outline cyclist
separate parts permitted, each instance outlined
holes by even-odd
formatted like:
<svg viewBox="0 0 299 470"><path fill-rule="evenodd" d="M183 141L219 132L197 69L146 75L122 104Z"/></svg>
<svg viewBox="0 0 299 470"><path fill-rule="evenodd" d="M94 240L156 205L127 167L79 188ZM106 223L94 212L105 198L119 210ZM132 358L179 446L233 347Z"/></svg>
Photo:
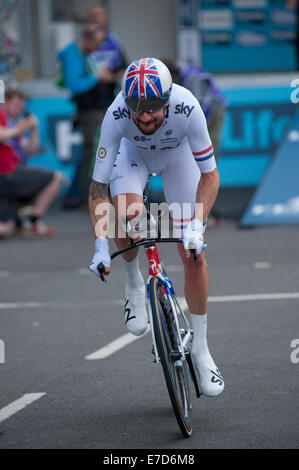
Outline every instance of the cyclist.
<svg viewBox="0 0 299 470"><path fill-rule="evenodd" d="M166 201L169 206L174 208L172 212L174 230L182 236L183 244L178 243L178 251L184 266L186 300L190 311L194 333L192 353L199 376L201 392L209 396L219 395L224 387L223 379L210 354L207 342L207 301L209 280L207 263L204 254L205 245L203 237L206 219L215 201L219 186L219 176L205 118L199 103L189 90L172 82L170 71L160 60L153 58L141 58L128 65L122 80L122 90L108 109L103 121L89 197L89 209L95 237L95 254L88 269L99 277L97 266L102 262L105 267L105 276L110 273L110 258L107 234L109 225L102 222L107 219L107 212L100 209L102 204L108 202L108 187L112 198L117 221L126 216L131 219L141 214L143 207L143 192L149 173L161 173ZM145 284L138 265L137 248L123 255L126 274L126 287L125 320L128 330L135 335L142 335L147 328L148 320L145 303ZM130 244L129 236L123 236L119 230L114 238L119 249ZM197 263L190 254L189 248L196 248ZM183 208L189 202L190 212L187 218ZM132 203L135 211L128 214Z"/></svg>

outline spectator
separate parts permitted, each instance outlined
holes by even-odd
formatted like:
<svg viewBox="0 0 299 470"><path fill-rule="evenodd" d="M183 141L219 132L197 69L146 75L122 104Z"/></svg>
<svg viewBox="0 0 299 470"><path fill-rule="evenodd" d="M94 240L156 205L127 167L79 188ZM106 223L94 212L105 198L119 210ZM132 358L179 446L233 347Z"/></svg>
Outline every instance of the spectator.
<svg viewBox="0 0 299 470"><path fill-rule="evenodd" d="M54 229L45 225L41 219L55 199L62 184L62 175L48 170L35 167L30 167L25 165L27 157L35 154L39 147L39 139L38 120L32 115L18 119L24 110L25 102L25 96L19 90L7 90L5 94L5 101L0 111L0 237L7 237L15 233L18 205L32 203L27 213L28 220L22 229L24 234L34 236L46 236L54 234ZM23 135L27 131L31 131L28 138Z"/></svg>
<svg viewBox="0 0 299 470"><path fill-rule="evenodd" d="M161 59L168 67L172 74L174 81L190 90L198 100L202 108L206 118L210 137L213 144L214 154L217 161L219 158L219 143L220 135L226 108L226 100L220 91L216 86L212 77L208 72L194 65L181 62L176 63L170 59Z"/></svg>
<svg viewBox="0 0 299 470"><path fill-rule="evenodd" d="M198 100L201 106L206 118L209 133L213 146L214 154L217 162L219 159L219 141L227 104L225 98L216 86L212 77L208 72L192 64L180 62L177 63L170 59L161 59L168 67L173 77L173 80L191 91ZM219 227L220 219L220 215L215 206L211 211L208 221L208 227Z"/></svg>
<svg viewBox="0 0 299 470"><path fill-rule="evenodd" d="M90 25L96 25L104 30L105 38L97 50L91 54L91 58L97 63L100 64L105 63L110 70L114 72L118 72L118 78L121 79L127 65L123 51L120 42L116 36L108 33L108 20L106 12L103 6L95 5L89 9L88 16L88 21Z"/></svg>
<svg viewBox="0 0 299 470"><path fill-rule="evenodd" d="M91 67L91 63L88 59L88 55L97 50L104 41L105 35L104 30L98 26L89 26L84 30L79 38L57 54L62 64L64 81L67 88L71 91L73 100L77 106L78 121L83 133L84 145L83 155L77 168L74 180L79 180L80 192L80 197L67 196L64 201L64 208L73 208L78 207L83 204L87 205L90 179L91 160L93 155L94 143L95 136L107 108L114 99L114 91L118 78L118 74L111 70L103 63L96 70L96 67Z"/></svg>
<svg viewBox="0 0 299 470"><path fill-rule="evenodd" d="M296 17L296 34L294 43L295 47L296 57L296 69L299 70L299 0L286 0L286 7L290 10L291 10L295 11Z"/></svg>

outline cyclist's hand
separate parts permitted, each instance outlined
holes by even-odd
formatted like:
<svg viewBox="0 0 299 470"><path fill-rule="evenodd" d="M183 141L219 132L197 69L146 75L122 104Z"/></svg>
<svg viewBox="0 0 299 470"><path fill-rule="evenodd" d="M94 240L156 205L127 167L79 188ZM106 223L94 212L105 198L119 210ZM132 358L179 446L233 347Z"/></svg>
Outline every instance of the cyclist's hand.
<svg viewBox="0 0 299 470"><path fill-rule="evenodd" d="M100 237L95 240L95 253L92 260L91 264L89 266L89 270L97 276L104 280L103 276L108 275L110 271L111 258L109 252L109 247L108 238ZM101 263L106 269L101 273L98 268Z"/></svg>
<svg viewBox="0 0 299 470"><path fill-rule="evenodd" d="M202 234L203 234L203 225L201 221L197 219L193 219L186 227L183 232L183 243L185 250L187 258L190 256L190 249L194 249L197 255L207 248L207 244L204 242Z"/></svg>

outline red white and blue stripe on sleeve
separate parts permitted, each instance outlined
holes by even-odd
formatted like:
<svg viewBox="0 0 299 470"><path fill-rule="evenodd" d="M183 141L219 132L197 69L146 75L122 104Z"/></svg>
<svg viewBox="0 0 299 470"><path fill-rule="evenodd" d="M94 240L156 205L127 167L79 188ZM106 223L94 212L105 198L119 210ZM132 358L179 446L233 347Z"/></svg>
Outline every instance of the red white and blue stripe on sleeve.
<svg viewBox="0 0 299 470"><path fill-rule="evenodd" d="M196 161L199 162L205 161L213 157L214 156L213 147L211 144L209 147L199 152L193 152L193 154L195 158Z"/></svg>
<svg viewBox="0 0 299 470"><path fill-rule="evenodd" d="M193 155L199 167L202 172L208 172L214 170L216 167L216 163L214 155L213 147L211 144L210 146L198 152L193 152Z"/></svg>

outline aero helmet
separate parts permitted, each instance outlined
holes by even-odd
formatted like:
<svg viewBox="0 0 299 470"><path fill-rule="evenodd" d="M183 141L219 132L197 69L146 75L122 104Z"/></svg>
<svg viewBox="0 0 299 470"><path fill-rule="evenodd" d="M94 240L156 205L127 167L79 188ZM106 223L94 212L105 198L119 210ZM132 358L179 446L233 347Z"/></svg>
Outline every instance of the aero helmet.
<svg viewBox="0 0 299 470"><path fill-rule="evenodd" d="M148 57L139 59L133 62L127 67L122 80L122 94L127 105L132 111L136 113L157 111L167 104L171 92L172 84L172 78L168 69L164 63L157 59Z"/></svg>

